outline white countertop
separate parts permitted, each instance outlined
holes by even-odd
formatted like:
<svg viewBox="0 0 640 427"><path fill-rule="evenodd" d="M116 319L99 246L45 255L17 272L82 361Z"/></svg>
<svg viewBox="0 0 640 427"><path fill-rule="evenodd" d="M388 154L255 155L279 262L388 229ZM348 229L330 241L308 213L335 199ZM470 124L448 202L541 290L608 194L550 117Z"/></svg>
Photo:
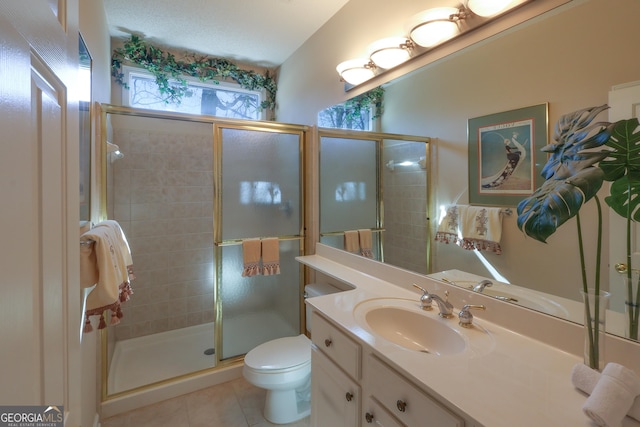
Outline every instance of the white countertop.
<svg viewBox="0 0 640 427"><path fill-rule="evenodd" d="M356 321L353 311L357 304L372 298L393 297L419 300L420 292L407 289L376 277L375 271L369 270L365 273L319 255L296 258L303 264L354 287L353 290L308 299L307 303L369 346L380 356L435 397L446 401L460 412L485 427L557 426L562 427L595 426L581 410L587 396L575 389L571 383L570 376L573 365L582 362L582 358L483 319L483 312L474 311L474 323L487 331L492 340L491 347L481 352L468 352L447 356L437 356L404 349L370 333ZM640 426L639 422L627 417L623 427ZM457 317L442 320L457 325ZM462 308L453 303L457 312ZM472 329L464 333L478 332Z"/></svg>

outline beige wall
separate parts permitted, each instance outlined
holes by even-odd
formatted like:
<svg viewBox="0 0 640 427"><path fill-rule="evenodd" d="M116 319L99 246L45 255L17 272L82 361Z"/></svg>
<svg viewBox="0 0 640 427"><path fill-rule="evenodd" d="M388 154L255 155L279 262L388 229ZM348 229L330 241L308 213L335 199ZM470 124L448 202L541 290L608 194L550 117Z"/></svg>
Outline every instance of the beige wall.
<svg viewBox="0 0 640 427"><path fill-rule="evenodd" d="M92 101L102 103L110 101L110 49L106 17L102 0L79 0L80 30L93 60L92 65ZM86 427L93 426L98 412L100 396L99 350L99 335L96 331L90 334L85 334L82 339L82 356L81 379L82 413L81 426ZM99 219L98 215L99 193L97 186L99 176L92 172L92 221L96 223ZM94 172L97 165L94 148L93 158ZM98 141L94 132L93 146L98 147Z"/></svg>
<svg viewBox="0 0 640 427"><path fill-rule="evenodd" d="M575 0L569 4L507 32L438 61L387 87L382 131L437 137L434 147L436 196L438 204L450 204L461 193L460 204L468 201L467 122L469 118L549 102L549 135L553 136L553 126L561 115L583 108L606 103L610 86L640 79L640 58L633 51L640 34L637 18L640 14L640 2L632 0ZM365 35L381 21L379 12L368 20L356 19L364 7L382 10L389 18L403 20L406 13L400 18L385 1L351 0L337 16L283 65L281 75L278 119L312 124L319 109L341 101L345 95L332 67L351 54L345 45L367 46L363 39L374 41L379 34ZM491 263L511 282L577 299L580 282L575 222L565 225L544 244L525 238L516 226L516 217L505 219L502 256L488 256ZM435 245L435 271L457 268L486 275L486 271L471 253L452 246ZM581 214L591 232L595 226L594 206L588 206ZM410 2L399 2L398 8L405 9ZM594 256L592 249L587 259L592 266ZM291 95L304 90L304 98ZM347 33L345 37L340 41L338 35ZM312 79L302 78L308 72ZM338 58L340 48L344 58ZM349 25L343 32L341 25Z"/></svg>

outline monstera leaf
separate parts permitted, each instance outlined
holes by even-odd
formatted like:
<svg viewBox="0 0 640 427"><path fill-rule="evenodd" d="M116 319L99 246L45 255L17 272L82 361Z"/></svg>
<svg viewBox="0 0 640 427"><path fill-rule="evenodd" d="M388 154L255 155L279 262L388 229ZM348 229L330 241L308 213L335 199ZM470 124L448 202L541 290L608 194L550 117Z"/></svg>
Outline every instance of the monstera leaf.
<svg viewBox="0 0 640 427"><path fill-rule="evenodd" d="M638 118L622 120L611 125L610 131L611 135L606 145L614 150L598 165L604 172L605 180L613 182L611 187L610 195L604 199L608 206L621 216L636 221L640 221L640 128Z"/></svg>
<svg viewBox="0 0 640 427"><path fill-rule="evenodd" d="M604 131L609 123L598 122L590 124L598 114L607 109L607 104L597 107L587 108L562 116L556 124L554 138L556 142L543 147L542 151L552 153L540 174L546 179L564 179L574 175L581 170L594 165L606 157L608 152L605 150L593 151L597 148L603 146L609 137L609 133Z"/></svg>
<svg viewBox="0 0 640 427"><path fill-rule="evenodd" d="M553 179L545 181L541 187L535 191L532 196L520 202L517 208L518 216L517 223L519 228L526 234L535 239L546 243L546 239L556 231L556 229L578 213L583 204L592 198L602 186L604 174L600 168L590 167L580 171L574 176L568 179Z"/></svg>
<svg viewBox="0 0 640 427"><path fill-rule="evenodd" d="M527 235L543 242L560 226L579 212L580 208L596 194L602 185L605 173L594 165L609 155L611 149L603 146L609 139L611 131L610 124L601 122L592 123L597 115L609 107L605 105L583 109L563 116L557 122L554 134L555 143L548 145L541 150L552 153L542 172L542 176L547 180L531 196L520 202L517 208L518 216L518 227Z"/></svg>

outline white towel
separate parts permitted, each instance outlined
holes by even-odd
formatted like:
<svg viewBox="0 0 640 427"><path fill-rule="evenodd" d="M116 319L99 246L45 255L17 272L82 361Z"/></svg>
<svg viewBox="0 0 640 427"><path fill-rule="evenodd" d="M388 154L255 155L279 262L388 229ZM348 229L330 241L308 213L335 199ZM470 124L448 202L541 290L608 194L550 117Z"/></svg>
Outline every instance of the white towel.
<svg viewBox="0 0 640 427"><path fill-rule="evenodd" d="M600 426L605 427L619 427L632 406L636 397L640 394L640 378L631 370L617 363L608 363L603 370L600 378L594 388L592 393L583 406L583 412Z"/></svg>
<svg viewBox="0 0 640 427"><path fill-rule="evenodd" d="M135 278L133 271L133 262L130 247L127 239L125 234L120 225L117 221L111 220L105 220L95 226L97 227L104 226L113 228L115 234L117 239L119 249L126 265L129 277L129 281L133 281Z"/></svg>
<svg viewBox="0 0 640 427"><path fill-rule="evenodd" d="M344 250L351 253L359 253L360 251L359 239L359 235L357 230L349 230L344 232Z"/></svg>
<svg viewBox="0 0 640 427"><path fill-rule="evenodd" d="M120 305L133 293L130 286L132 266L132 259L126 239L119 224L114 221L100 223L90 230L81 235L81 241L93 240L93 245L84 245L81 254L81 262L87 263L80 269L85 273L80 277L83 285L92 280L96 280L96 286L89 294L86 301L85 324L84 332L89 332L93 329L90 320L90 316L100 316L99 329L106 327L103 311L112 310L111 324L117 324L123 316ZM93 254L86 252L93 250Z"/></svg>
<svg viewBox="0 0 640 427"><path fill-rule="evenodd" d="M243 259L243 266L242 277L249 277L261 274L260 273L261 244L260 239L246 239L242 241Z"/></svg>
<svg viewBox="0 0 640 427"><path fill-rule="evenodd" d="M458 240L459 236L461 217L466 210L467 206L459 205L451 205L446 208L446 216L440 221L435 238L436 241L442 242L447 244L451 243L456 244L460 241Z"/></svg>
<svg viewBox="0 0 640 427"><path fill-rule="evenodd" d="M360 250L360 254L365 257L369 258L373 258L372 245L372 231L369 229L359 229L358 232Z"/></svg>
<svg viewBox="0 0 640 427"><path fill-rule="evenodd" d="M462 241L461 245L464 249L481 251L482 250L495 252L497 254L501 254L502 250L500 244L502 229L502 217L500 208L493 208L474 206L468 206L461 219L460 225L462 237Z"/></svg>
<svg viewBox="0 0 640 427"><path fill-rule="evenodd" d="M262 275L273 275L280 274L279 249L279 238L268 238L262 239L261 243L262 255Z"/></svg>
<svg viewBox="0 0 640 427"><path fill-rule="evenodd" d="M571 377L572 384L578 389L585 393L590 395L593 391L601 376L601 373L596 370L591 368L583 363L579 363L574 366L572 370ZM640 397L636 397L632 405L627 414L628 416L640 421Z"/></svg>

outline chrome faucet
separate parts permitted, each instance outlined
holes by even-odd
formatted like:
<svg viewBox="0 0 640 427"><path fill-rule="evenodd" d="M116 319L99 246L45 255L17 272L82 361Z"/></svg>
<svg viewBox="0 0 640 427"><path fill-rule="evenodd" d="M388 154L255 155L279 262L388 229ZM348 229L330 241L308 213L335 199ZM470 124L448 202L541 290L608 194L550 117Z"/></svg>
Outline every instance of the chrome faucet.
<svg viewBox="0 0 640 427"><path fill-rule="evenodd" d="M473 323L473 316L470 311L470 309L475 309L484 310L487 308L483 305L476 305L466 304L458 314L459 320L459 325L463 327L468 328L472 327Z"/></svg>
<svg viewBox="0 0 640 427"><path fill-rule="evenodd" d="M453 317L453 306L448 300L449 291L445 291L445 299L443 299L439 296L435 294L430 294L431 298L436 302L439 308L439 315L444 318L448 318Z"/></svg>
<svg viewBox="0 0 640 427"><path fill-rule="evenodd" d="M485 279L480 282L473 287L473 291L476 292L481 293L484 291L485 287L491 287L493 283L489 280Z"/></svg>
<svg viewBox="0 0 640 427"><path fill-rule="evenodd" d="M420 299L421 307L424 310L431 310L432 308L432 302L433 300L431 294L425 289L421 287L414 283L413 286L423 292L423 294Z"/></svg>

